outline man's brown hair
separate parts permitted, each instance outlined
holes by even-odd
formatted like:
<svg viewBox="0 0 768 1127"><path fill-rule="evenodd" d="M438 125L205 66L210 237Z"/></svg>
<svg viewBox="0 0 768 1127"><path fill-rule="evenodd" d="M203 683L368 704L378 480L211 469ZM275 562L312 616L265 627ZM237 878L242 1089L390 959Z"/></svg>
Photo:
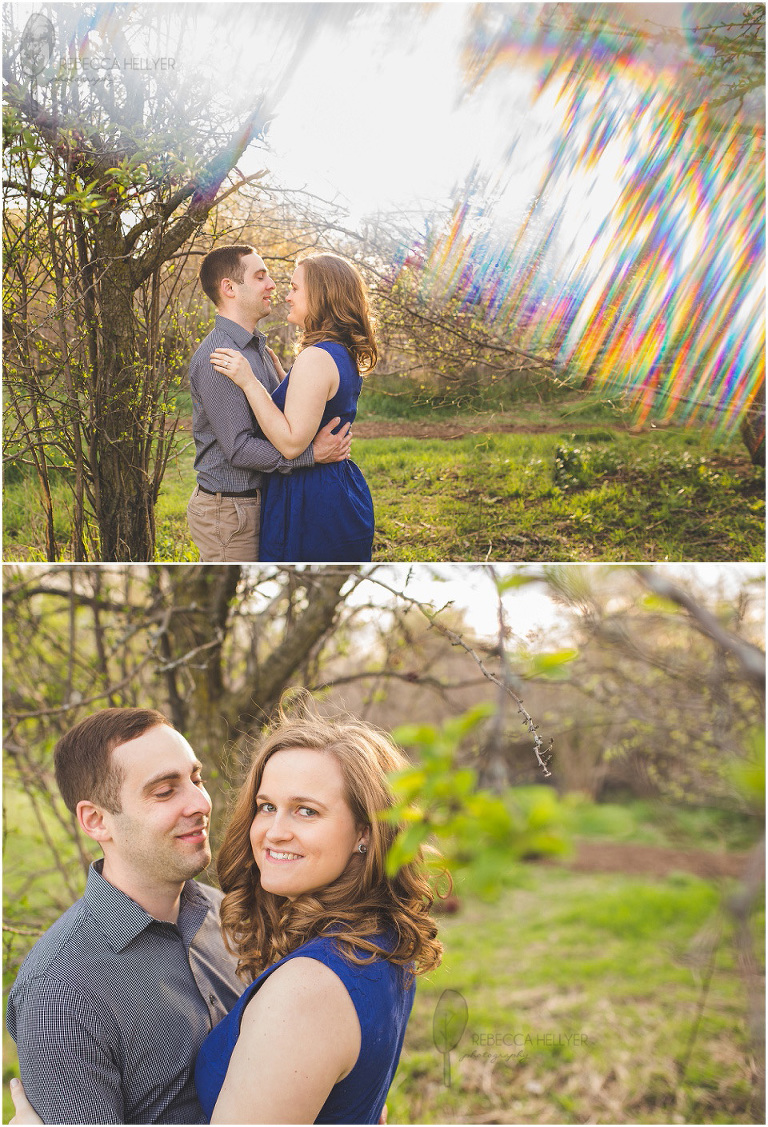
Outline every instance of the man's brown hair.
<svg viewBox="0 0 768 1127"><path fill-rule="evenodd" d="M221 299L220 286L223 278L229 278L239 284L244 283L245 267L242 260L253 253L257 253L255 248L248 244L235 244L213 249L203 258L199 273L199 279L204 292L218 309Z"/></svg>
<svg viewBox="0 0 768 1127"><path fill-rule="evenodd" d="M121 813L120 792L125 773L113 763L112 753L115 748L142 735L150 729L161 725L172 726L169 720L158 710L137 708L107 708L91 715L73 727L58 740L54 751L55 773L58 788L69 810L74 814L80 801L90 801L112 813Z"/></svg>

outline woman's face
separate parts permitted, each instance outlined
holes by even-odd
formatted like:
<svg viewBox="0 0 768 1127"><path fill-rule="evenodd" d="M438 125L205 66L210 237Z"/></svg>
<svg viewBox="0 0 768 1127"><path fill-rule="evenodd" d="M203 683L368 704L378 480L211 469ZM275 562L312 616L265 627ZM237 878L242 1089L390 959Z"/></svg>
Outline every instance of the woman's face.
<svg viewBox="0 0 768 1127"><path fill-rule="evenodd" d="M287 320L291 323L303 328L308 311L305 274L303 266L299 264L293 274L286 299L289 309Z"/></svg>
<svg viewBox="0 0 768 1127"><path fill-rule="evenodd" d="M250 841L260 874L262 889L292 899L305 893L318 890L330 884L344 872L361 842L367 843L369 830L356 826L352 812L345 798L343 778L339 763L333 755L310 749L297 748L278 751L267 761L257 796L257 809L250 831Z"/></svg>

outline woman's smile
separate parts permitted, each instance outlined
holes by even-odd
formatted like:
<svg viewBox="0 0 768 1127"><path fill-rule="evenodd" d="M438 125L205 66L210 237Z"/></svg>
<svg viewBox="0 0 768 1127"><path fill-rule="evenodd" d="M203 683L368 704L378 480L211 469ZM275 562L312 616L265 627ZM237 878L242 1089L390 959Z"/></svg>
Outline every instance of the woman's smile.
<svg viewBox="0 0 768 1127"><path fill-rule="evenodd" d="M279 750L265 764L256 800L256 811L250 828L250 839L254 857L259 868L261 886L266 891L292 899L327 886L339 878L357 852L358 844L368 838L367 828L357 826L347 801L341 769L335 757L316 750L297 748Z"/></svg>
<svg viewBox="0 0 768 1127"><path fill-rule="evenodd" d="M299 854L283 851L279 851L267 848L265 852L266 856L269 860L278 862L293 861L301 859L301 855Z"/></svg>

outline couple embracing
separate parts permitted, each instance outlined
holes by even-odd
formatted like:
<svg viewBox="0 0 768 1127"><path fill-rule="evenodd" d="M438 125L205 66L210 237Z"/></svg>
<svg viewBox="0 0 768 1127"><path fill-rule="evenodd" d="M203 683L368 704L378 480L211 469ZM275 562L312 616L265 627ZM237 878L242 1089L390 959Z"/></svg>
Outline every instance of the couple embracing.
<svg viewBox="0 0 768 1127"><path fill-rule="evenodd" d="M104 856L90 867L85 894L34 944L10 991L7 1022L18 1047L21 1080L12 1084L17 1124L198 1123L380 1123L413 1002L415 976L440 964L441 948L430 912L433 896L421 853L390 876L386 858L400 827L383 815L395 802L388 776L406 765L405 759L385 734L352 717L321 717L305 694L278 717L256 748L217 856L220 891L193 879L212 861L208 835L212 810L199 759L183 736L155 709L113 707L90 715L62 737L55 750L56 778L62 796L83 832L99 846Z"/></svg>
<svg viewBox="0 0 768 1127"><path fill-rule="evenodd" d="M204 257L200 271L201 286L217 309L214 328L197 348L190 369L197 483L186 512L191 533L204 562L364 562L370 560L374 526L372 497L360 469L349 459L350 431L364 374L375 367L377 352L364 283L355 266L336 254L316 254L301 261L294 272L287 298L289 322L302 329L299 354L287 375L256 324L270 313L275 285L262 258L248 243L217 248Z"/></svg>

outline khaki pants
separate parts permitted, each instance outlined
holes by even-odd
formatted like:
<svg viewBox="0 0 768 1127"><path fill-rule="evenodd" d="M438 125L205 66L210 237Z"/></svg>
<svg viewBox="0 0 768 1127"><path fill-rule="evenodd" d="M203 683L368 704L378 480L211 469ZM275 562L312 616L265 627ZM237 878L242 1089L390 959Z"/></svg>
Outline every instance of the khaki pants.
<svg viewBox="0 0 768 1127"><path fill-rule="evenodd" d="M255 497L225 497L220 494L207 494L196 487L187 506L187 519L192 537L199 550L201 562L256 562L259 558L259 540L261 493Z"/></svg>

